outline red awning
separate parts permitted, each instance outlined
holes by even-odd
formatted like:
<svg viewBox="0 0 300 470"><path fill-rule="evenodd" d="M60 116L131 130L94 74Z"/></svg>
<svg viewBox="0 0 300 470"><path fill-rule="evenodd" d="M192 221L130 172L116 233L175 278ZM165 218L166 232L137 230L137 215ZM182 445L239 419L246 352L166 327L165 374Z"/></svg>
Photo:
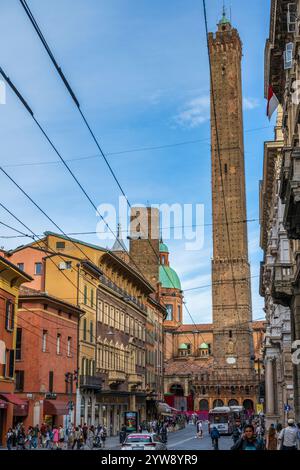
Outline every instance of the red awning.
<svg viewBox="0 0 300 470"><path fill-rule="evenodd" d="M27 416L28 414L28 401L19 398L17 395L13 394L1 394L1 395L6 401L12 403L14 406L13 416Z"/></svg>
<svg viewBox="0 0 300 470"><path fill-rule="evenodd" d="M62 416L67 415L69 414L68 403L68 402L61 401L57 400L44 400L44 415L51 415Z"/></svg>
<svg viewBox="0 0 300 470"><path fill-rule="evenodd" d="M6 407L8 406L7 402L0 399L0 409L8 408Z"/></svg>

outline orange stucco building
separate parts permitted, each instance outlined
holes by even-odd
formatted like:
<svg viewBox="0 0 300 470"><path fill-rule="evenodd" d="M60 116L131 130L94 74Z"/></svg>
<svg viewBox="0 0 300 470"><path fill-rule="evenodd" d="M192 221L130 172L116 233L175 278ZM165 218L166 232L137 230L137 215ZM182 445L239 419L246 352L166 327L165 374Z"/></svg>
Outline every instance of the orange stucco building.
<svg viewBox="0 0 300 470"><path fill-rule="evenodd" d="M20 270L14 265L7 260L0 256L0 446L4 441L6 432L8 428L12 426L15 419L27 412L27 402L21 400L14 394L15 388L15 359L16 337L17 311L17 306L20 284L31 280L30 276Z"/></svg>

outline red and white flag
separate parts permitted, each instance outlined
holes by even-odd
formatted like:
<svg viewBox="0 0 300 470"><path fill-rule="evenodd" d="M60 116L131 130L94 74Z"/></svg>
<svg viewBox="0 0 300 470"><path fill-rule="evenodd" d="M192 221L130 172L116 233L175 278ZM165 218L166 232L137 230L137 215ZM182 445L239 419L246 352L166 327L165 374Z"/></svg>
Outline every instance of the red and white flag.
<svg viewBox="0 0 300 470"><path fill-rule="evenodd" d="M269 119L270 121L273 114L278 107L280 103L275 94L271 85L269 86L268 95L268 96L267 115Z"/></svg>

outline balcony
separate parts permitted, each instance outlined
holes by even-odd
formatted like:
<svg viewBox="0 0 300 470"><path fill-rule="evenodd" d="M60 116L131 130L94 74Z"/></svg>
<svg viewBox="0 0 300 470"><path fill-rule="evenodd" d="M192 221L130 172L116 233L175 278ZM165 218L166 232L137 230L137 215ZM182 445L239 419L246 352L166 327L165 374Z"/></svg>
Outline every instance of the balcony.
<svg viewBox="0 0 300 470"><path fill-rule="evenodd" d="M286 181L286 188L284 192L284 197L285 209L284 216L283 220L284 226L290 239L300 239L300 147L295 147L292 152L291 156L291 160L288 177Z"/></svg>
<svg viewBox="0 0 300 470"><path fill-rule="evenodd" d="M279 327L272 327L271 325L269 337L272 342L280 341L282 338L282 329L279 325Z"/></svg>
<svg viewBox="0 0 300 470"><path fill-rule="evenodd" d="M81 375L80 378L80 388L90 390L100 391L102 389L102 385L103 379L101 376L95 376Z"/></svg>
<svg viewBox="0 0 300 470"><path fill-rule="evenodd" d="M143 382L143 376L139 374L129 374L128 381L129 384L142 384Z"/></svg>
<svg viewBox="0 0 300 470"><path fill-rule="evenodd" d="M284 306L289 306L290 301L292 294L293 269L293 265L289 263L283 263L279 264L275 264L274 267L272 285L272 295L276 303L280 304Z"/></svg>
<svg viewBox="0 0 300 470"><path fill-rule="evenodd" d="M126 375L124 372L120 371L109 371L108 376L108 380L109 384L126 382L125 381L126 379Z"/></svg>

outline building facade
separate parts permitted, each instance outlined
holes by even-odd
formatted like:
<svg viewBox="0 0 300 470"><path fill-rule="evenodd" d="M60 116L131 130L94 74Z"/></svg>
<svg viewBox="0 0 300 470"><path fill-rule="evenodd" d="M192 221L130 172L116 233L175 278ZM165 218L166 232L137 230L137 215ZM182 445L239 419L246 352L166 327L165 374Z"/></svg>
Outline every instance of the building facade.
<svg viewBox="0 0 300 470"><path fill-rule="evenodd" d="M265 300L266 324L266 333L264 353L265 367L265 383L266 397L265 408L267 424L278 422L286 423L291 413L285 411L286 404L294 411L293 394L293 380L291 354L291 317L290 304L292 292L291 283L294 269L291 257L288 237L283 225L283 219L285 207L281 200L279 195L282 160L282 150L284 145L282 131L282 108L278 110L277 124L275 131L275 140L271 142L265 142L264 149L263 178L260 185L260 209L261 231L260 244L264 254L264 259L261 265L261 277L260 292Z"/></svg>
<svg viewBox="0 0 300 470"><path fill-rule="evenodd" d="M299 0L292 2L284 0L271 0L270 32L265 51L265 97L268 98L270 86L282 106L282 122L283 144L280 171L279 194L284 210L282 217L282 225L286 231L289 242L289 251L292 268L281 272L281 281L287 294L287 304L285 308L289 307L291 312L291 323L292 351L297 350L300 334L300 264L299 252L300 230L300 199L299 195L300 185L300 173L299 121L298 117L299 111L299 85L300 63L299 58L300 4ZM291 358L293 365L293 389L284 400L289 400L293 394L294 405L293 415L299 422L300 416L300 372L299 355L295 354L295 359ZM270 380L275 375L270 366Z"/></svg>
<svg viewBox="0 0 300 470"><path fill-rule="evenodd" d="M67 427L70 422L74 423L75 414L76 392L75 378L77 366L78 325L80 316L84 312L71 304L50 296L46 293L32 289L27 286L20 289L18 315L18 322L16 336L16 353L15 392L17 396L28 401L28 414L21 420L26 427L32 425L40 425L44 422L52 426L61 424Z"/></svg>
<svg viewBox="0 0 300 470"><path fill-rule="evenodd" d="M255 376L254 382L249 385L243 379L242 374L232 376L227 372L227 382L223 381L225 375L214 369L214 324L181 324L177 330L172 332L172 354L170 350L166 359L164 380L165 386L165 400L170 406L187 411L200 411L203 419L207 419L208 411L216 406L238 405L243 406L250 412L257 409L256 405L259 401L260 389L263 379L263 352L265 333L265 323L261 321L254 321L251 325L255 358L254 362Z"/></svg>
<svg viewBox="0 0 300 470"><path fill-rule="evenodd" d="M17 420L27 414L28 410L28 401L19 399L15 394L15 366L16 356L17 326L18 318L17 313L19 290L20 286L25 282L32 281L31 277L0 255L0 445L5 442L5 436L8 428L13 426Z"/></svg>
<svg viewBox="0 0 300 470"><path fill-rule="evenodd" d="M122 428L124 411L138 411L141 422L154 412L155 402L163 395L162 338L162 328L165 312L151 284L132 266L128 262L128 253L124 245L116 242L112 251L47 231L43 240L19 248L6 254L23 268L28 268L34 278L33 282L36 289L63 301L68 302L81 311L78 324L77 359L74 371L78 376L76 395L76 405L75 422L91 424L105 423L110 434L115 434Z"/></svg>

